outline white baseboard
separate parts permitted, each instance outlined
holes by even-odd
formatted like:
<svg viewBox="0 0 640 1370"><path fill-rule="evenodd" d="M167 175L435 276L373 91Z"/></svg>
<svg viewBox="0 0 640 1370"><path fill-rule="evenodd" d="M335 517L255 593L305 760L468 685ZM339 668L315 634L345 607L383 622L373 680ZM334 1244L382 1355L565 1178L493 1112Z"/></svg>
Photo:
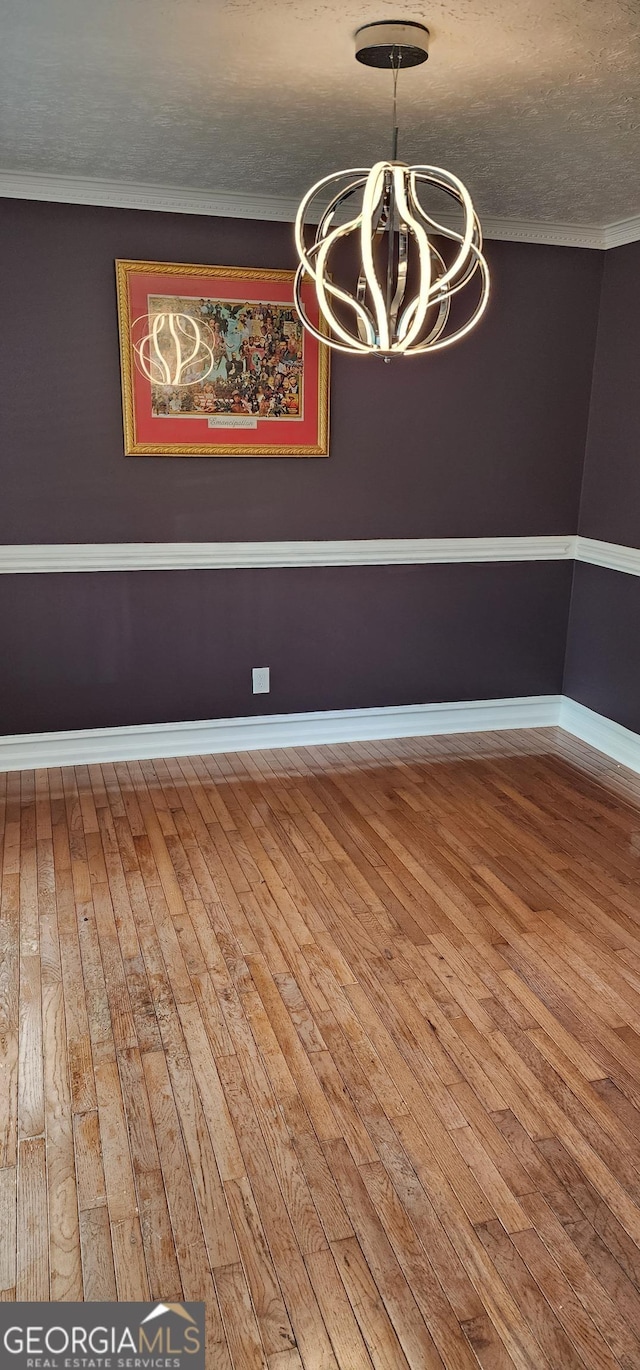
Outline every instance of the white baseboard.
<svg viewBox="0 0 640 1370"><path fill-rule="evenodd" d="M290 714L154 724L17 735L0 737L0 772L95 763L328 744L380 739L558 726L633 771L640 773L640 735L562 695L537 696Z"/></svg>
<svg viewBox="0 0 640 1370"><path fill-rule="evenodd" d="M568 732L634 772L640 773L640 735L565 696L561 696L559 725Z"/></svg>
<svg viewBox="0 0 640 1370"><path fill-rule="evenodd" d="M48 767L238 751L465 732L553 726L559 723L561 701L558 695L540 696L317 712L116 727L8 736L0 738L0 771L44 768Z"/></svg>

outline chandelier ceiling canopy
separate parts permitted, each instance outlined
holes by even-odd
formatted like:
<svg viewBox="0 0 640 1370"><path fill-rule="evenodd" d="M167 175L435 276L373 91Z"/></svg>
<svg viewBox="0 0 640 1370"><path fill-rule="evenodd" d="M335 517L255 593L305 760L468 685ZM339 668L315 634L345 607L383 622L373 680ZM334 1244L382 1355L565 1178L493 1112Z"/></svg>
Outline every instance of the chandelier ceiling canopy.
<svg viewBox="0 0 640 1370"><path fill-rule="evenodd" d="M423 24L392 21L365 25L356 33L356 58L363 64L391 71L393 78L393 135L391 160L327 175L313 186L303 198L296 217L295 238L300 263L296 275L295 293L297 310L306 329L334 349L355 354L380 354L387 360L396 355L416 355L445 348L469 332L479 320L488 302L490 283L488 267L482 253L482 231L469 194L462 182L450 172L430 165L409 165L398 161L397 86L400 69L422 64L428 59L429 31ZM319 331L306 316L301 292L304 276L312 278L326 332ZM457 212L454 219L431 207L434 191L450 209L452 200ZM472 302L455 299L469 285ZM313 241L308 245L308 223L317 224Z"/></svg>

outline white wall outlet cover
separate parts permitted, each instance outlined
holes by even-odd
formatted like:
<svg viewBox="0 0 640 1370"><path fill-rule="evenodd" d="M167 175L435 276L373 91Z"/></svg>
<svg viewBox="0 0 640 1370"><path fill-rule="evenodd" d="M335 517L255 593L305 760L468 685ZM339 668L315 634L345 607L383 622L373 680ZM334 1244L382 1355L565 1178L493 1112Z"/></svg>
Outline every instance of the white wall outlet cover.
<svg viewBox="0 0 640 1370"><path fill-rule="evenodd" d="M270 692L270 667L252 668L252 682L254 694Z"/></svg>

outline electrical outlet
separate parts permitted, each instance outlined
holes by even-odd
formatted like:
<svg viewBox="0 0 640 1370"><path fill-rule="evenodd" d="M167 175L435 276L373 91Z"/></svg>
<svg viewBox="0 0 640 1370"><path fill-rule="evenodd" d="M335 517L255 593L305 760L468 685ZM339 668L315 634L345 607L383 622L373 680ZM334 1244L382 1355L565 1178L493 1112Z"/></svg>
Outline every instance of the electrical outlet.
<svg viewBox="0 0 640 1370"><path fill-rule="evenodd" d="M265 693L270 693L270 667L252 668L252 685L254 694Z"/></svg>

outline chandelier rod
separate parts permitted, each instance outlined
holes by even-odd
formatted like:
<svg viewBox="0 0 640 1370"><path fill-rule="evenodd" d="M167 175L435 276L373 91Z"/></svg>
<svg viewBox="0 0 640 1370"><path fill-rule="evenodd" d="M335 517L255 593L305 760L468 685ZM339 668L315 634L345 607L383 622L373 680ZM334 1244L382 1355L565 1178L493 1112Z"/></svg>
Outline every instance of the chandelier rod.
<svg viewBox="0 0 640 1370"><path fill-rule="evenodd" d="M387 205L387 261L386 302L387 314L390 315L394 298L394 261L396 249L395 239L396 215L395 184L391 178L387 178L388 183L386 191ZM398 159L398 148L399 132L397 108L397 98L398 78L402 60L402 48L395 44L391 47L390 58L393 80L392 125L392 145L391 160L395 163ZM385 361L390 361L390 357L385 357Z"/></svg>
<svg viewBox="0 0 640 1370"><path fill-rule="evenodd" d="M402 52L400 47L394 45L391 51L390 57L393 76L393 97L392 120L392 161L397 161L398 157L398 141L399 133L397 111L397 91L399 71L402 63Z"/></svg>

